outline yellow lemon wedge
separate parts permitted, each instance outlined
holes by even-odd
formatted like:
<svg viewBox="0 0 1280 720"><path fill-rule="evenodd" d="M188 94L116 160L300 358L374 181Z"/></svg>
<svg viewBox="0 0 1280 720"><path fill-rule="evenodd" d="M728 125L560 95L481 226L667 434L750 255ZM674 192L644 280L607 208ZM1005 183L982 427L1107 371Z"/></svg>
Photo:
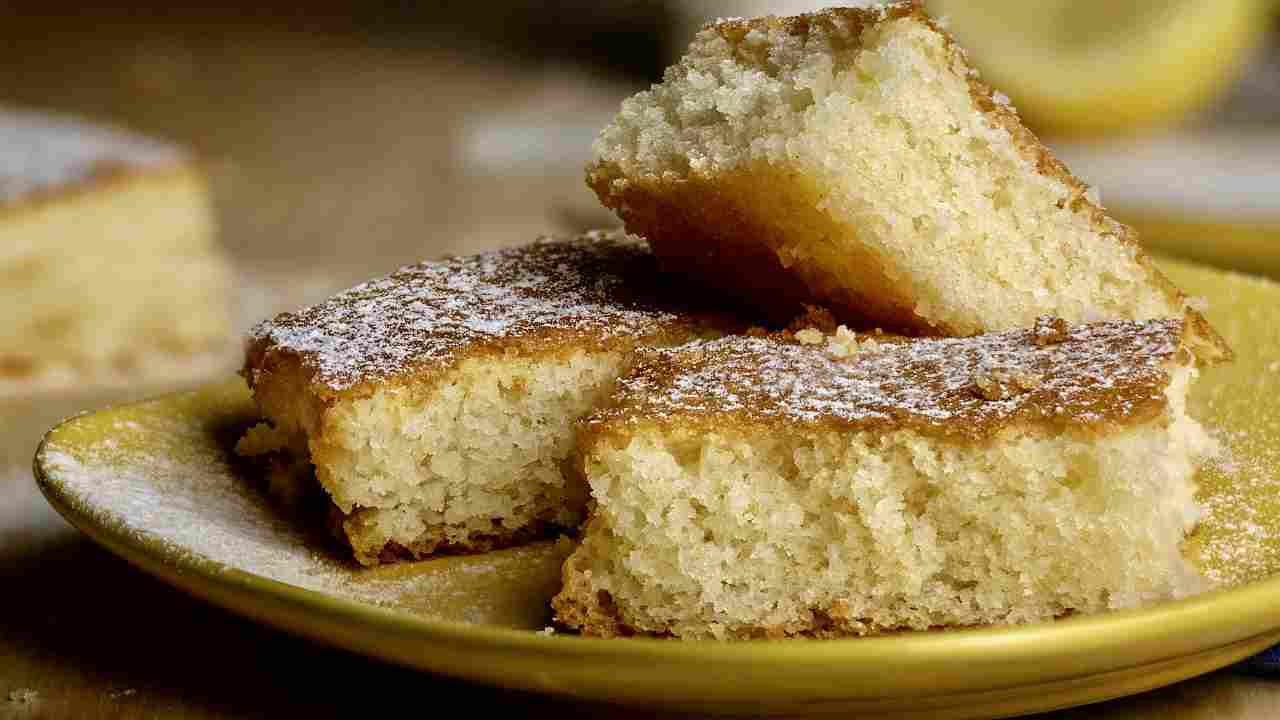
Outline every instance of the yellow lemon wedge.
<svg viewBox="0 0 1280 720"><path fill-rule="evenodd" d="M926 5L966 47L987 81L1010 97L1029 124L1038 131L1059 136L1093 136L1173 124L1189 112L1203 106L1236 78L1251 49L1264 34L1272 4L1269 0L926 0Z"/></svg>

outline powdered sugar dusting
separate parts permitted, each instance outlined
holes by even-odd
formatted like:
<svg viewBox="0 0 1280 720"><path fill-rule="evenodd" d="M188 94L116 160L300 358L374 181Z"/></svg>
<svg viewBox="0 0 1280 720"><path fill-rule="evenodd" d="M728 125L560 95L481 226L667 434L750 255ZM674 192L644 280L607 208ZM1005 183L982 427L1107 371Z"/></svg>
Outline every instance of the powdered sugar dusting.
<svg viewBox="0 0 1280 720"><path fill-rule="evenodd" d="M0 206L13 203L35 194L86 181L106 172L124 169L161 167L180 164L186 160L186 154L177 146L139 135L92 124L72 118L28 111L6 109L0 112Z"/></svg>
<svg viewBox="0 0 1280 720"><path fill-rule="evenodd" d="M254 342L266 352L296 353L315 374L315 381L332 390L341 390L360 382L381 380L432 363L444 363L480 347L555 332L602 338L647 335L687 321L673 302L664 299L654 260L645 242L619 234L594 233L570 240L544 239L526 246L405 267L388 276L359 285L317 305L261 323L253 330Z"/></svg>
<svg viewBox="0 0 1280 720"><path fill-rule="evenodd" d="M1280 286L1260 277L1225 273L1165 259L1161 268L1188 294L1206 297L1210 303L1206 317L1236 351L1234 362L1207 369L1192 390L1187 410L1209 428L1215 428L1224 451L1221 458L1207 467L1197 476L1198 499L1204 508L1204 519L1189 541L1194 559L1211 581L1228 586L1250 582L1280 573L1280 374L1274 370L1280 367Z"/></svg>
<svg viewBox="0 0 1280 720"><path fill-rule="evenodd" d="M1176 319L1139 322L1124 321L1075 326L1048 343L1032 329L970 338L877 342L843 360L818 346L783 342L763 337L731 337L654 352L643 357L635 373L621 383L623 402L594 416L592 422L641 421L657 417L743 413L751 416L807 422L832 422L855 426L908 424L947 435L979 437L1015 421L1060 421L1083 425L1149 417L1164 407L1167 370L1181 344L1182 322Z"/></svg>
<svg viewBox="0 0 1280 720"><path fill-rule="evenodd" d="M1203 470L1198 480L1200 487L1198 498L1204 511L1202 521L1192 540L1193 556L1207 579L1216 586L1232 586L1262 579L1280 570L1280 477L1276 473L1280 466L1280 451L1275 438L1280 436L1280 423L1273 419L1270 425L1221 433L1222 445L1228 449L1223 457Z"/></svg>
<svg viewBox="0 0 1280 720"><path fill-rule="evenodd" d="M235 464L228 445L235 435L220 430L243 420L238 416L210 417L178 411L172 399L82 418L72 422L95 426L88 440L55 441L45 447L39 459L58 496L115 533L160 543L167 553L206 560L283 583L353 601L409 611L425 617L537 629L546 625L546 604L558 583L559 564L568 550L553 543L537 543L484 555L404 564L388 571L360 569L324 538L307 529L314 525L282 514ZM238 415L251 416L252 410L239 388Z"/></svg>

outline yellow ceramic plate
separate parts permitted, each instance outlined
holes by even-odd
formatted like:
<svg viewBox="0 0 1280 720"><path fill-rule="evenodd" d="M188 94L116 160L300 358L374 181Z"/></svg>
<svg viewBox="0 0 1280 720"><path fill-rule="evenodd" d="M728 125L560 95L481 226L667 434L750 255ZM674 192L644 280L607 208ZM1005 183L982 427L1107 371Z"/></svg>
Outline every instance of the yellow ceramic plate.
<svg viewBox="0 0 1280 720"><path fill-rule="evenodd" d="M1195 402L1200 416L1221 431L1231 450L1227 459L1205 473L1201 483L1208 515L1190 548L1225 589L1136 611L1117 612L1040 624L833 641L766 641L732 644L635 639L611 641L540 633L565 548L549 542L481 556L436 560L377 570L357 570L343 563L324 541L273 510L229 451L237 433L253 418L253 407L239 382L231 381L199 391L71 419L48 434L36 458L37 479L50 502L87 535L139 567L199 597L268 624L341 647L422 669L493 684L576 697L725 712L856 712L861 716L977 717L1045 710L1135 693L1220 667L1280 642L1280 548L1280 482L1280 285L1180 264L1169 264L1175 282L1210 299L1210 316L1240 354L1235 366L1206 373Z"/></svg>

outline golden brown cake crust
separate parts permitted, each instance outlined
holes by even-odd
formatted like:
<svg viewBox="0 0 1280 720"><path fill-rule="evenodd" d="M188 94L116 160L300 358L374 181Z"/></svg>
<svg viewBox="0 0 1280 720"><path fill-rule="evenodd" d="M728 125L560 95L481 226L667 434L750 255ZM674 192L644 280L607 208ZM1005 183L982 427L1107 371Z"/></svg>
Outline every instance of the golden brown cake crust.
<svg viewBox="0 0 1280 720"><path fill-rule="evenodd" d="M807 302L828 306L844 321L860 329L881 326L914 335L965 334L926 321L878 273L858 271L859 267L876 268L878 257L853 258L833 276L800 277L773 248L784 246L759 219L760 208L738 208L730 194L722 191L729 183L744 182L761 167L713 177L693 168L686 177L647 175L628 177L615 163L605 161L588 165L586 181L604 205L618 212L628 230L650 239L668 271L688 273L718 285L724 292L759 304L776 319L785 319ZM929 17L917 0L909 0L871 8L834 8L800 16L724 20L704 26L734 43L753 30L781 30L798 37L821 31L826 37L856 45L864 29L908 17L942 36L953 72L967 80L971 96L989 123L1008 131L1019 154L1035 165L1037 172L1066 184L1072 190L1071 210L1087 215L1094 227L1127 245L1141 247L1135 230L1114 220L1086 196L1087 186L1072 174L1021 122L1008 102L998 102L991 87L980 80L962 47ZM1229 360L1233 354L1225 341L1196 310L1187 307L1185 315L1197 359L1210 363ZM1175 307L1186 305L1186 298L1141 251L1137 259L1151 281ZM715 238L703 237L708 217L724 230ZM842 278L856 274L862 286L851 289ZM698 238L724 247L701 247ZM801 178L785 178L798 184Z"/></svg>
<svg viewBox="0 0 1280 720"><path fill-rule="evenodd" d="M514 361L555 364L589 353L629 355L637 344L671 344L745 328L736 318L700 303L698 296L660 273L645 241L619 234L593 233L570 239L545 239L522 247L410 266L342 293L322 303L260 324L252 333L243 372L264 415L306 449L321 484L329 488L328 470L352 453L342 436L334 409L386 390L404 406L421 406L466 361L480 360L495 368ZM542 511L523 527L450 524L432 518L414 539L389 540L376 510L356 503L349 513L334 515L334 527L361 563L368 564L449 552L477 552L512 544L578 520L565 520L569 500Z"/></svg>
<svg viewBox="0 0 1280 720"><path fill-rule="evenodd" d="M551 536L558 532L574 530L551 521L539 519L517 529L495 528L492 533L472 532L462 540L448 540L447 527L442 526L422 535L407 545L394 541L387 541L379 547L368 549L357 546L356 537L360 539L363 509L347 514L332 504L329 511L329 526L334 539L351 548L355 560L362 565L367 566L410 560L419 560L444 555L482 553L514 546L534 540Z"/></svg>
<svg viewBox="0 0 1280 720"><path fill-rule="evenodd" d="M591 571L584 566L588 561L580 548L567 557L561 568L562 589L551 601L556 623L575 629L583 635L604 638L627 637L639 634L663 637L663 632L638 632L623 621L622 614L607 593L596 593L591 582ZM593 526L601 522L593 509L579 534L584 539L593 533Z"/></svg>
<svg viewBox="0 0 1280 720"><path fill-rule="evenodd" d="M845 256L838 272L834 268L820 277L803 277L787 268L773 248L785 244L771 229L771 213L784 213L797 202L817 203L822 194L802 178L756 162L750 167L711 178L699 174L678 180L648 176L631 179L621 185L614 183L616 171L590 173L588 181L604 205L617 211L629 230L649 238L664 271L690 278L689 283L707 284L761 313L774 322L785 322L807 305L818 303L837 313L842 321L861 330L882 326L913 335L949 334L952 329L930 325L876 272L865 271L882 266L882 260L870 254ZM768 186L789 182L792 188L805 187L806 199L779 193L772 198L780 207L741 207L732 196L736 187ZM854 288L845 281L858 276L859 286ZM708 236L705 227L718 228L714 236ZM843 231L831 222L832 235Z"/></svg>
<svg viewBox="0 0 1280 720"><path fill-rule="evenodd" d="M289 365L300 364L312 394L328 398L390 382L421 381L465 358L512 352L535 355L569 345L608 348L640 338L681 337L709 322L725 324L728 316L702 309L690 291L656 272L656 263L644 241L617 233L592 233L571 239L545 238L526 246L405 267L386 277L357 286L319 304L260 324L252 331L244 373L253 388L264 373Z"/></svg>
<svg viewBox="0 0 1280 720"><path fill-rule="evenodd" d="M847 358L835 357L823 348L759 337L732 337L643 352L631 374L620 382L613 405L589 415L582 424L585 447L598 435L628 436L644 424L677 420L683 425L722 427L728 423L779 425L825 425L860 431L909 430L962 442L978 442L1011 428L1032 432L1058 433L1068 429L1101 431L1154 418L1165 408L1170 366L1191 363L1190 353L1184 350L1184 323L1178 320L1120 321L1073 326L1046 318L1030 329L966 338L898 340L879 338Z"/></svg>
<svg viewBox="0 0 1280 720"><path fill-rule="evenodd" d="M808 35L816 29L832 32L839 37L855 37L871 26L911 16L928 20L919 2L915 0L901 0L870 7L834 7L795 16L764 16L752 18L728 18L706 24L703 28L713 30L727 38L739 40L752 31L770 29L781 30L790 35Z"/></svg>

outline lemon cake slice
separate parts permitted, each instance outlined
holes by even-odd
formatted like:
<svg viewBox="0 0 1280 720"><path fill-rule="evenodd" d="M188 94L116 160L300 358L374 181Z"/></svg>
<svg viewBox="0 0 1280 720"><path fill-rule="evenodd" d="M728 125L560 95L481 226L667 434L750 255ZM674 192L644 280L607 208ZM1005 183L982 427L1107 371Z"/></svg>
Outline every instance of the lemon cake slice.
<svg viewBox="0 0 1280 720"><path fill-rule="evenodd" d="M574 422L608 394L639 343L671 344L710 333L727 319L666 298L688 295L655 272L654 260L645 242L619 234L593 234L573 239L548 239L517 248L415 265L344 292L320 304L261 323L253 332L243 373L268 424L252 429L239 445L242 455L279 451L309 462L337 512L336 525L358 561L367 565L447 551L477 551L511 543L556 527L575 528L581 521L587 495L585 485L563 473L574 446Z"/></svg>
<svg viewBox="0 0 1280 720"><path fill-rule="evenodd" d="M816 346L741 335L643 353L608 405L581 423L582 466L595 503L580 546L564 564L564 590L552 601L559 621L591 635L657 634L684 638L825 637L992 623L1024 623L1187 595L1201 589L1201 578L1181 554L1181 542L1200 516L1192 482L1196 459L1216 444L1185 411L1185 394L1196 372L1181 320L1120 321L1072 326L1045 319L1031 329L959 339L862 340L844 332ZM821 343L822 334L804 330L796 337Z"/></svg>
<svg viewBox="0 0 1280 720"><path fill-rule="evenodd" d="M132 377L155 368L187 367L212 351L233 349L230 266L217 247L206 181L195 161L179 147L153 139L60 116L0 108L0 307L12 310L0 326L0 385L18 387Z"/></svg>
<svg viewBox="0 0 1280 720"><path fill-rule="evenodd" d="M1030 326L1037 316L1050 315L1072 322L1186 317L1189 342L1202 360L1216 360L1230 353L1223 342L1144 254L1133 231L1106 215L1095 197L1020 122L1008 100L982 83L963 52L913 1L867 8L833 9L809 15L720 21L707 26L659 84L628 99L595 142L587 180L603 203L618 213L629 231L647 237L667 267L690 273L786 318L803 301L828 307L844 321L916 334L964 336Z"/></svg>

